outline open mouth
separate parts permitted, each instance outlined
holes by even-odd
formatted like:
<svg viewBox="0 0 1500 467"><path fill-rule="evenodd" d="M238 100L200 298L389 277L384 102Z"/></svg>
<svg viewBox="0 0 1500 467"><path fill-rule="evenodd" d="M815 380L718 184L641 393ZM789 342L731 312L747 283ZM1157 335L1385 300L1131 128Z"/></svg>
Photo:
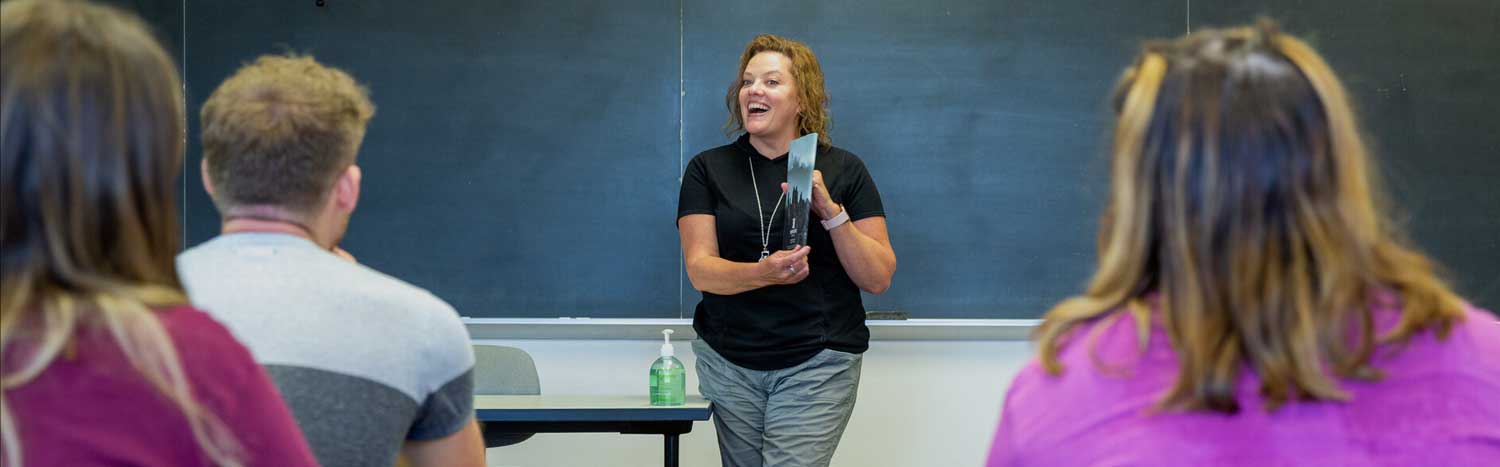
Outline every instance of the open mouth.
<svg viewBox="0 0 1500 467"><path fill-rule="evenodd" d="M769 106L759 103L750 103L747 107L748 113L753 116L764 114L770 110Z"/></svg>

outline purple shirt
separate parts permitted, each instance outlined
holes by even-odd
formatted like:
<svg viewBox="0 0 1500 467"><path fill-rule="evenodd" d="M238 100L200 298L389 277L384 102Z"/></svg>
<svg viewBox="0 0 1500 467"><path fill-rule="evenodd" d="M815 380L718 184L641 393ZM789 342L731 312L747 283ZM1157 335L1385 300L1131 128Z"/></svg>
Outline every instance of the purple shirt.
<svg viewBox="0 0 1500 467"><path fill-rule="evenodd" d="M1237 391L1241 409L1238 415L1204 412L1149 413L1176 378L1176 359L1164 330L1154 325L1147 349L1139 353L1134 320L1122 312L1098 322L1078 326L1058 353L1064 368L1060 376L1048 376L1035 359L1016 376L1008 392L987 466L1459 466L1500 465L1500 321L1481 310L1471 309L1445 340L1439 341L1431 331L1415 335L1403 351L1388 347L1378 349L1372 364L1386 374L1382 381L1341 380L1341 387L1352 396L1348 402L1291 402L1268 414L1258 393L1259 380L1248 370L1242 372ZM1376 308L1377 332L1391 328L1399 314L1391 302ZM1120 371L1101 371L1090 358L1090 346L1101 362ZM1096 340L1078 338L1097 331Z"/></svg>
<svg viewBox="0 0 1500 467"><path fill-rule="evenodd" d="M5 393L16 420L26 466L148 465L153 466L212 466L201 451L180 411L132 369L118 345L103 328L93 327L79 331L72 356L63 354L33 381ZM294 420L265 373L246 350L224 327L202 312L180 306L157 314L175 344L198 401L225 423L243 448L248 466L313 466L317 465Z"/></svg>

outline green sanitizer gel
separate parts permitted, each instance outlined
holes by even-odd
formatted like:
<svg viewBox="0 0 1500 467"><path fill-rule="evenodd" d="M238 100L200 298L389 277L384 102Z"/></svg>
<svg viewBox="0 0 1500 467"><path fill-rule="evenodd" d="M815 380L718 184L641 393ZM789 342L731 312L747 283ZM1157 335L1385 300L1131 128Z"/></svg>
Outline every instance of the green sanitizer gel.
<svg viewBox="0 0 1500 467"><path fill-rule="evenodd" d="M674 357L674 349L670 341L670 335L675 331L665 328L662 332L664 336L664 343L661 347L661 356L652 365L649 372L650 392L650 406L676 406L685 404L685 367L679 360Z"/></svg>

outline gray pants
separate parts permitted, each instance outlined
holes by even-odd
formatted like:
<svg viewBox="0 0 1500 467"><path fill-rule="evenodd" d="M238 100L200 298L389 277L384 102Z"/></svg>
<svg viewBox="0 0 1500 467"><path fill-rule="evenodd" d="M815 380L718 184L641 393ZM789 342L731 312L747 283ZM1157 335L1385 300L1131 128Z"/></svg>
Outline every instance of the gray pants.
<svg viewBox="0 0 1500 467"><path fill-rule="evenodd" d="M854 407L860 375L862 355L824 349L807 361L789 368L767 371L746 369L727 361L702 340L695 340L692 345L697 358L696 366L700 392L713 403L713 414L723 465L729 467L828 466Z"/></svg>

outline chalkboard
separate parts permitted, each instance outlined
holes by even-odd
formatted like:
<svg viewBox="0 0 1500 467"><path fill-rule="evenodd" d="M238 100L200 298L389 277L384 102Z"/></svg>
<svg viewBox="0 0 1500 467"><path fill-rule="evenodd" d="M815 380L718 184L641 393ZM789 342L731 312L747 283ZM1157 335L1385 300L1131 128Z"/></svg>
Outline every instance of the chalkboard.
<svg viewBox="0 0 1500 467"><path fill-rule="evenodd" d="M1178 36L1190 28L1245 23L1264 13L1284 18L1285 29L1309 39L1327 56L1349 86L1406 223L1418 244L1449 268L1461 293L1482 306L1500 309L1500 137L1492 111L1500 102L1500 3L1484 0L1367 2L990 0L764 1L760 2L567 0L514 2L354 0L184 2L174 27L180 28L192 132L184 180L186 233L190 245L214 236L219 221L199 183L196 110L214 87L245 61L264 53L298 51L348 71L369 87L378 109L360 155L366 186L344 246L367 264L431 290L471 317L690 317L699 297L683 275L674 216L678 181L687 158L725 142L723 97L744 43L759 32L783 34L807 42L820 57L831 98L833 143L862 156L881 190L900 267L887 294L867 297L867 309L903 311L916 318L1030 318L1083 287L1093 263L1095 219L1105 195L1105 148L1111 119L1104 98L1142 39Z"/></svg>
<svg viewBox="0 0 1500 467"><path fill-rule="evenodd" d="M195 108L243 62L260 54L292 50L344 69L368 86L377 108L358 160L364 174L362 196L344 246L365 264L429 289L468 316L677 316L679 248L674 225L679 138L678 5L670 2L640 2L627 6L613 0L545 2L428 1L378 0L307 2L217 1L187 4L188 103ZM216 233L218 217L194 180L189 181L189 241L202 241Z"/></svg>

